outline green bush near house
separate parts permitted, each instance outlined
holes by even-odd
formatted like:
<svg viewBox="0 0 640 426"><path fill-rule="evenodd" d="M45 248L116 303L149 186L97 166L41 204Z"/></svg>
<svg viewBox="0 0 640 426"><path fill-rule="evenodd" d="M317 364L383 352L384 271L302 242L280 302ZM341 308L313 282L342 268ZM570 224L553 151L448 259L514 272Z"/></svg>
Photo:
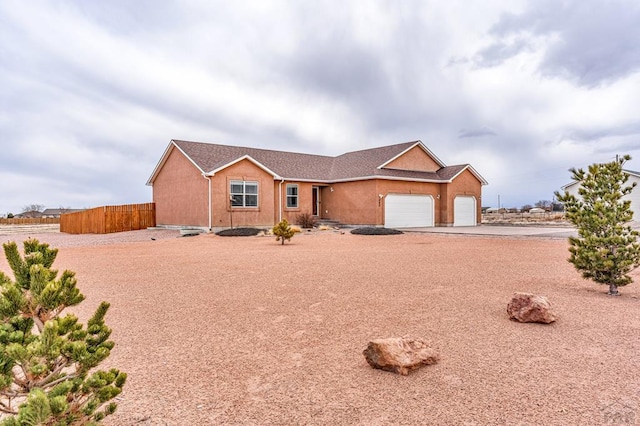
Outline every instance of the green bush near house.
<svg viewBox="0 0 640 426"><path fill-rule="evenodd" d="M290 240L294 236L295 232L290 226L286 219L282 219L278 224L273 227L272 232L276 237L276 241L281 241L283 246L286 240Z"/></svg>

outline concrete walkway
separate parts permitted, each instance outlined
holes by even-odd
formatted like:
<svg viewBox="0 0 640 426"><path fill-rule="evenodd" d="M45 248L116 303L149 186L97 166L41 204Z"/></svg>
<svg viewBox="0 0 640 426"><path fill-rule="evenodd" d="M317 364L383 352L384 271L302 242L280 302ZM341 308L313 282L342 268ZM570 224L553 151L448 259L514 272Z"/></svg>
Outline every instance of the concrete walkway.
<svg viewBox="0 0 640 426"><path fill-rule="evenodd" d="M402 231L407 232L435 233L444 234L476 235L499 236L543 237L546 238L567 238L570 236L577 236L577 232L574 227L556 226L522 226L482 225L477 226L461 227L440 227L418 228L401 228Z"/></svg>

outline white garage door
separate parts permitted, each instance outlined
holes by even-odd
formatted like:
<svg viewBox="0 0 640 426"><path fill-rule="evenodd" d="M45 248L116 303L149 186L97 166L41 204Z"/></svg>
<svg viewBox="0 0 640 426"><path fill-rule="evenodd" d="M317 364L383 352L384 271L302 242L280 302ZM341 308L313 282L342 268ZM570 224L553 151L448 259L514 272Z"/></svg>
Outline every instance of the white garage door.
<svg viewBox="0 0 640 426"><path fill-rule="evenodd" d="M454 226L476 226L476 201L474 197L470 196L456 196L454 200Z"/></svg>
<svg viewBox="0 0 640 426"><path fill-rule="evenodd" d="M434 211L433 200L432 196L401 194L388 194L385 199L385 227L390 228L417 227L429 227L434 226Z"/></svg>

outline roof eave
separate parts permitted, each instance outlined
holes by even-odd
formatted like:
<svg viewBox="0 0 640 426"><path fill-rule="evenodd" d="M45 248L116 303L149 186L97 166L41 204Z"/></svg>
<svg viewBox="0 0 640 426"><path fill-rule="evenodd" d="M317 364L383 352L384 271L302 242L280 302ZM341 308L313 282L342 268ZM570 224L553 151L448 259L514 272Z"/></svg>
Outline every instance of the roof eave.
<svg viewBox="0 0 640 426"><path fill-rule="evenodd" d="M481 185L488 185L488 183L471 165L467 164L457 173L451 178L449 182L451 182L466 170L469 170L481 183Z"/></svg>
<svg viewBox="0 0 640 426"><path fill-rule="evenodd" d="M623 169L623 173L624 172L628 174L633 176L638 177L640 178L640 172L630 170L626 169Z"/></svg>
<svg viewBox="0 0 640 426"><path fill-rule="evenodd" d="M330 180L320 179L304 178L286 177L278 176L274 176L274 180L282 180L292 182L305 182L309 183L330 184L334 182Z"/></svg>
<svg viewBox="0 0 640 426"><path fill-rule="evenodd" d="M449 183L451 182L443 179L426 179L406 177L389 176L379 175L372 175L368 176L365 176L349 178L337 179L333 180L327 183L336 183L357 181L377 179L386 180L409 181L417 182L434 183Z"/></svg>
<svg viewBox="0 0 640 426"><path fill-rule="evenodd" d="M198 166L198 164L194 162L192 158L183 151L175 142L176 141L172 139L168 145L159 161L153 171L151 175L146 184L146 186L152 186L155 179L167 160L169 155L173 149L178 149L200 172L204 174L204 170Z"/></svg>
<svg viewBox="0 0 640 426"><path fill-rule="evenodd" d="M299 178L291 177L278 177L273 179L275 179L293 182L306 182L324 184L330 184L377 179L388 180L411 181L430 183L451 183L451 180L441 179L423 179L419 178L403 177L379 175L370 175L366 176L362 176L328 180L322 179Z"/></svg>

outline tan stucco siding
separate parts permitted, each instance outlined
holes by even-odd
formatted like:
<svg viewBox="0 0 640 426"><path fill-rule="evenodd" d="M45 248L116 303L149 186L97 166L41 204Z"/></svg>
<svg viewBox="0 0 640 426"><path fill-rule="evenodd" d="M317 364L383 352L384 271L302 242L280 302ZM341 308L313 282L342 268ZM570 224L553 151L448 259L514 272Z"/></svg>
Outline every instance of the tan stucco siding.
<svg viewBox="0 0 640 426"><path fill-rule="evenodd" d="M455 197L459 195L470 196L474 196L476 200L476 223L481 223L481 182L468 170L466 170L457 176L449 186L446 197L448 208L445 216L443 216L442 226L449 226L453 225L454 219L454 213L453 209Z"/></svg>
<svg viewBox="0 0 640 426"><path fill-rule="evenodd" d="M453 217L453 205L447 202L447 200L450 200L450 190L451 185L447 183L438 184L439 188L439 193L440 197L438 205L435 223L435 226L449 226L453 224L453 218L449 224L446 218Z"/></svg>
<svg viewBox="0 0 640 426"><path fill-rule="evenodd" d="M431 172L437 171L441 166L436 163L422 148L416 146L391 162L383 167L385 168L405 170L409 170Z"/></svg>
<svg viewBox="0 0 640 426"><path fill-rule="evenodd" d="M234 227L272 226L275 218L275 206L274 199L275 195L274 177L248 160L243 160L222 170L211 177L212 205L212 227L230 227L232 221ZM250 181L258 182L258 207L237 207L231 208L229 199L230 195L230 184L231 180Z"/></svg>
<svg viewBox="0 0 640 426"><path fill-rule="evenodd" d="M153 182L153 200L156 206L156 224L161 225L200 226L208 226L208 215L207 211L208 201L207 193L208 189L208 183L199 170L181 153L177 149L173 149L168 156L165 163Z"/></svg>
<svg viewBox="0 0 640 426"><path fill-rule="evenodd" d="M340 223L352 225L384 225L384 210L386 195L391 194L413 194L430 195L434 200L434 222L439 223L439 185L431 183L384 180L373 180L369 180L334 184L322 189L322 218L338 220Z"/></svg>
<svg viewBox="0 0 640 426"><path fill-rule="evenodd" d="M321 209L321 218L337 220L344 224L377 224L378 194L375 180L364 180L366 181L349 182L333 184L322 190Z"/></svg>

